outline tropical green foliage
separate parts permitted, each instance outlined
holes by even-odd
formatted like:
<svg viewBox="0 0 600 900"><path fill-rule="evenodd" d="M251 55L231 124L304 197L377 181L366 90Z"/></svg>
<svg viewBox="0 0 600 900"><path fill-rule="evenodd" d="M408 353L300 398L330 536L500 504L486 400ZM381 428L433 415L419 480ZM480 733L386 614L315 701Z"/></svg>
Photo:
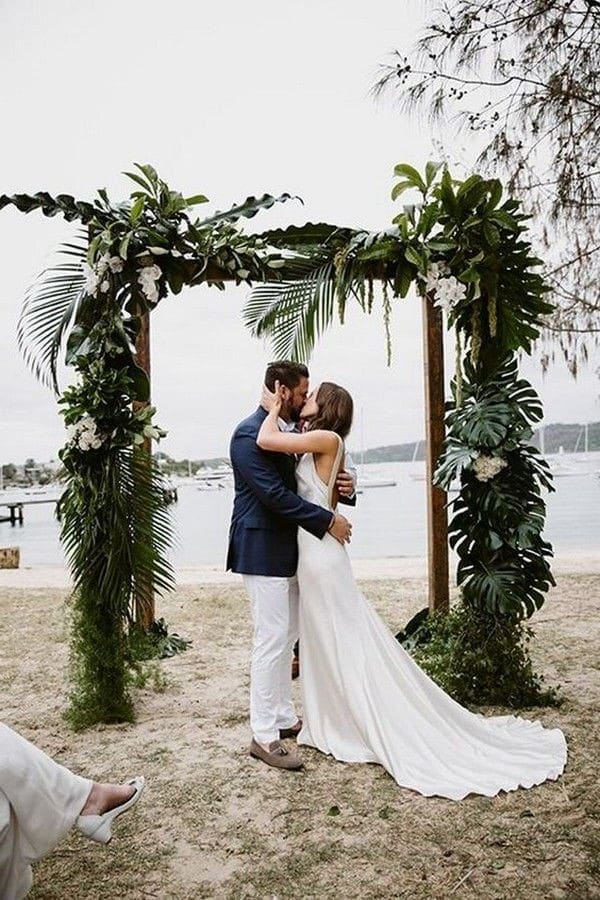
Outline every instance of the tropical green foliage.
<svg viewBox="0 0 600 900"><path fill-rule="evenodd" d="M336 308L336 290L339 304L338 311L342 318L347 294L352 293L363 304L362 281L356 294L351 274L346 273L346 284L343 291L336 281L336 251L352 238L353 232L323 223L315 224L310 223L301 227L296 226L264 232L261 237L268 245L287 252L278 281L254 286L244 311L244 320L257 337L269 336L272 341L275 355L280 358L305 359L310 355L316 341L332 321Z"/></svg>
<svg viewBox="0 0 600 900"><path fill-rule="evenodd" d="M169 658L181 653L190 647L192 643L190 639L182 637L176 632L170 631L165 619L161 618L153 622L149 630L139 628L131 632L130 643L133 657L140 661Z"/></svg>
<svg viewBox="0 0 600 900"><path fill-rule="evenodd" d="M320 223L247 235L236 226L239 219L291 197L263 195L201 220L191 210L207 201L203 194L187 198L169 188L150 165L126 174L137 186L126 203L113 204L103 190L92 203L46 194L0 196L0 208L10 205L78 221L87 227L80 241L64 246L67 261L43 274L27 297L19 325L19 342L36 374L58 390L57 363L62 347L80 379L60 398L69 438L61 453L68 484L60 504L63 537L74 576L73 672L77 675L71 710L75 724L131 717L132 598L170 589L174 578L166 556L171 539L160 474L141 449L145 440L165 434L152 423L148 379L136 362L135 345L142 319L168 292L179 293L185 285L208 283L223 288L226 281L255 283L246 311L246 322L257 335L272 337L278 356L307 359L317 339L337 316L343 323L347 304L354 300L366 314L374 309L374 281L381 281L388 359L391 351L390 321L393 301L406 296L412 286L444 311L460 342L453 401L448 410L448 440L435 477L442 486L458 475L462 483L449 532L460 558L459 579L463 595L465 647L493 622L505 637L485 645L497 658L486 662L482 653L460 657L473 686L484 682L501 658L500 644L513 634L513 661L521 661L525 683L527 658L520 653L520 620L540 606L552 578L547 559L552 549L542 538L545 510L540 488L550 486L548 469L529 443L532 423L541 419L540 403L528 384L517 377L516 351L529 352L550 307L525 231L527 219L514 199L502 200L501 182L475 175L460 183L438 164L428 162L424 175L405 163L395 168L394 200L412 189L420 203L403 207L386 231L370 232Z"/></svg>
<svg viewBox="0 0 600 900"><path fill-rule="evenodd" d="M169 292L178 294L184 286L205 283L222 289L225 281L272 280L283 263L278 253L267 253L265 242L257 236L243 234L234 224L242 217L251 217L264 208L292 199L290 195L249 197L242 203L203 219L191 215L194 207L208 201L202 194L187 198L169 188L150 165L139 165L136 172L126 173L137 185L128 202L112 203L103 189L92 205L62 194L55 198L44 192L28 195L0 196L0 209L12 204L25 213L39 209L47 216L61 214L70 221L77 219L87 227L78 243L63 245L66 262L43 272L28 293L19 322L19 343L36 375L53 386L57 393L56 365L63 340L72 329L83 340L95 340L87 334L101 314L102 301L118 304L120 323L115 318L113 337L121 348L123 365L127 362L136 381L135 399L146 400L149 391L142 374L135 368L134 345L141 315L152 309ZM74 344L69 351L72 357L78 347Z"/></svg>
<svg viewBox="0 0 600 900"><path fill-rule="evenodd" d="M71 436L59 454L67 474L67 485L60 502L61 536L74 581L71 660L74 689L71 699L70 719L77 728L99 721L117 721L134 715L129 691L131 658L126 636L135 619L133 600L151 585L161 594L173 586L173 573L166 554L171 542L171 526L164 500L161 472L139 448L145 437L161 433L149 423L154 409L148 406L132 411L131 396L136 390L136 371L143 374L122 351L123 335L118 305L105 301L103 315L84 336L83 325L72 328L67 346L67 359L78 371L78 382L66 389L59 401ZM144 377L138 379L143 388L148 384ZM87 296L82 304L92 306Z"/></svg>
<svg viewBox="0 0 600 900"><path fill-rule="evenodd" d="M169 188L150 165L138 165L127 175L136 186L127 202L112 203L103 189L91 204L64 194L54 198L44 192L0 197L0 209L12 205L24 213L38 209L48 216L59 214L86 227L79 239L63 246L64 262L42 274L27 295L19 323L18 342L35 374L59 393L57 366L63 349L65 362L76 370L76 380L59 398L69 438L60 453L66 474L66 486L59 505L63 541L73 577L71 666L72 686L69 716L75 727L133 718L132 672L140 655L167 655L186 649L188 642L169 632L164 623L154 623L145 643L139 633L140 606L174 586L174 574L167 555L172 541L171 524L164 498L163 476L144 448L145 442L165 435L152 421L155 409L149 405L149 383L145 372L137 365L136 342L142 319L168 292L179 293L185 285L208 283L223 289L225 280L243 281L273 279L285 262L257 236L244 235L235 223L277 203L292 199L290 195L249 197L244 202L204 218L193 215L194 208L207 202L205 195L185 196Z"/></svg>
<svg viewBox="0 0 600 900"><path fill-rule="evenodd" d="M448 170L428 162L424 178L412 167L402 163L395 167L395 174L401 178L392 191L395 198L409 189L420 192L422 203L405 206L386 231L374 232L338 228L324 223L262 234L263 239L296 253L296 264L306 266L306 277L287 279L253 288L245 313L246 324L259 336L270 336L278 353L306 360L322 332L338 317L343 322L346 301L355 299L364 311L371 312L373 304L372 284L375 279L383 282L384 290L396 297L405 297L413 284L423 293L432 264L443 264L463 289L462 297L449 307L449 323L472 341L471 354L475 361L482 346L497 359L509 349L529 351L541 328L541 317L553 308L542 299L547 287L533 268L541 262L532 255L529 242L522 237L527 219L516 200L508 199L501 205L502 187L499 181L474 175L460 183L453 179Z"/></svg>
<svg viewBox="0 0 600 900"><path fill-rule="evenodd" d="M501 365L480 382L472 364L467 360L467 374L461 406L451 404L447 419L448 434L444 453L439 462L435 476L435 482L446 489L457 476L461 481L461 492L451 504L454 513L449 529L450 543L459 556L457 578L467 605L495 614L519 617L530 616L543 604L545 591L554 583L547 558L552 554L551 547L541 536L545 518L545 506L541 489L553 490L549 467L529 441L533 433L531 425L542 417L541 403L527 381L519 379L517 361L509 354Z"/></svg>

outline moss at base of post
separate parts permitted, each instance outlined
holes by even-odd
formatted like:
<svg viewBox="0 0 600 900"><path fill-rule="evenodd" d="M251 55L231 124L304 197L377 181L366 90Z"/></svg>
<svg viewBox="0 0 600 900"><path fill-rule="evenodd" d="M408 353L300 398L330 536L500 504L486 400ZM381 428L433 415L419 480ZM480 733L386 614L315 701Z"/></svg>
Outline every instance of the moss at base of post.
<svg viewBox="0 0 600 900"><path fill-rule="evenodd" d="M447 615L437 614L428 615L412 638L414 659L435 682L461 704L470 706L499 705L517 708L533 706L557 706L561 702L556 689L543 686L544 678L536 673L530 656L529 645L534 633L530 625L514 619L497 617L485 612L469 608L463 603L457 603Z"/></svg>
<svg viewBox="0 0 600 900"><path fill-rule="evenodd" d="M72 621L70 670L71 688L66 718L76 731L100 723L114 723L134 720L134 711L130 691L132 680L127 639L124 631L122 616L114 613L101 603L98 594L81 590L72 595Z"/></svg>

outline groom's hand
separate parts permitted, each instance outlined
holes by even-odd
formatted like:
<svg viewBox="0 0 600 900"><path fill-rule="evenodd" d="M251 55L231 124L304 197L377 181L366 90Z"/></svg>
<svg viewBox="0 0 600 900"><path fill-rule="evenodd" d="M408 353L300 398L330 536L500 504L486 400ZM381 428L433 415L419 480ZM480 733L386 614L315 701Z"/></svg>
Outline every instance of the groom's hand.
<svg viewBox="0 0 600 900"><path fill-rule="evenodd" d="M328 530L331 535L342 544L350 541L352 529L352 524L343 516L335 513Z"/></svg>
<svg viewBox="0 0 600 900"><path fill-rule="evenodd" d="M271 392L266 385L262 385L262 394L259 403L268 413L272 410L274 406L281 406L281 396L279 388L279 382L275 381L275 391Z"/></svg>
<svg viewBox="0 0 600 900"><path fill-rule="evenodd" d="M336 480L336 486L340 495L346 498L351 498L355 492L355 487L354 480L351 474L342 469L338 473Z"/></svg>

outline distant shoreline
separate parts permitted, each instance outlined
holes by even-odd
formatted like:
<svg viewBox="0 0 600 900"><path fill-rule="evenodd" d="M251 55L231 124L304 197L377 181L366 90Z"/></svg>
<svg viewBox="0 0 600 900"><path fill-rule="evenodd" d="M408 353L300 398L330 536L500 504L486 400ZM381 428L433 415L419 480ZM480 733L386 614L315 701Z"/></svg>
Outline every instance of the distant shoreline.
<svg viewBox="0 0 600 900"><path fill-rule="evenodd" d="M534 431L530 443L546 455L573 454L600 451L600 421L583 423L553 423L545 424ZM392 445L382 445L362 450L358 447L348 448L356 462L366 463L425 461L425 439L421 439ZM153 454L154 458L164 460L166 474L189 475L193 477L191 469L202 468L208 469L230 463L226 456L199 459L185 458L178 461L157 448ZM45 469L56 472L60 467L57 461L39 462L29 458L24 464L4 463L2 469L15 468L23 478L25 468L34 472ZM17 484L4 472L4 487L23 487L23 484ZM28 483L31 488L37 483ZM171 471L167 471L167 467L171 467Z"/></svg>

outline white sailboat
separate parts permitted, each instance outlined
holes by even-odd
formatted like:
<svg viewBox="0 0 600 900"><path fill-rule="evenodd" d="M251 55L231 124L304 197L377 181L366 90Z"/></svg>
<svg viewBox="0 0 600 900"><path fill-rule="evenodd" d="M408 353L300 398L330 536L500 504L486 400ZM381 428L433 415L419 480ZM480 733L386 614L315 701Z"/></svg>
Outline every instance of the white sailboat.
<svg viewBox="0 0 600 900"><path fill-rule="evenodd" d="M540 451L541 455L546 461L550 467L553 477L565 477L576 476L582 474L576 468L563 462L558 460L555 455L545 456L545 426L541 425L539 430L540 440Z"/></svg>
<svg viewBox="0 0 600 900"><path fill-rule="evenodd" d="M362 406L360 411L361 423L361 462L359 467L357 483L357 489L356 493L359 494L368 489L378 488L393 487L397 485L397 481L392 478L381 477L365 474L364 451L364 414Z"/></svg>
<svg viewBox="0 0 600 900"><path fill-rule="evenodd" d="M423 470L416 472L412 472L410 475L410 479L418 481L424 481L426 476L425 475L425 461L423 461ZM417 440L415 443L411 462L414 463L417 461L417 457L420 447L421 440Z"/></svg>
<svg viewBox="0 0 600 900"><path fill-rule="evenodd" d="M222 464L214 468L207 467L199 468L194 475L194 481L196 482L198 490L221 490L232 484L233 480L233 472L231 466L226 464Z"/></svg>
<svg viewBox="0 0 600 900"><path fill-rule="evenodd" d="M573 451L574 457L573 462L586 464L590 461L589 444L589 424L587 421L580 429ZM579 446L582 436L584 437L584 447L583 452L579 451Z"/></svg>
<svg viewBox="0 0 600 900"><path fill-rule="evenodd" d="M410 479L418 481L426 481L426 464L423 460L423 468L421 471L410 473ZM454 479L447 491L447 493L456 493L460 492L461 484L459 479ZM415 445L411 462L415 462L417 457L421 442L419 439L415 444Z"/></svg>

